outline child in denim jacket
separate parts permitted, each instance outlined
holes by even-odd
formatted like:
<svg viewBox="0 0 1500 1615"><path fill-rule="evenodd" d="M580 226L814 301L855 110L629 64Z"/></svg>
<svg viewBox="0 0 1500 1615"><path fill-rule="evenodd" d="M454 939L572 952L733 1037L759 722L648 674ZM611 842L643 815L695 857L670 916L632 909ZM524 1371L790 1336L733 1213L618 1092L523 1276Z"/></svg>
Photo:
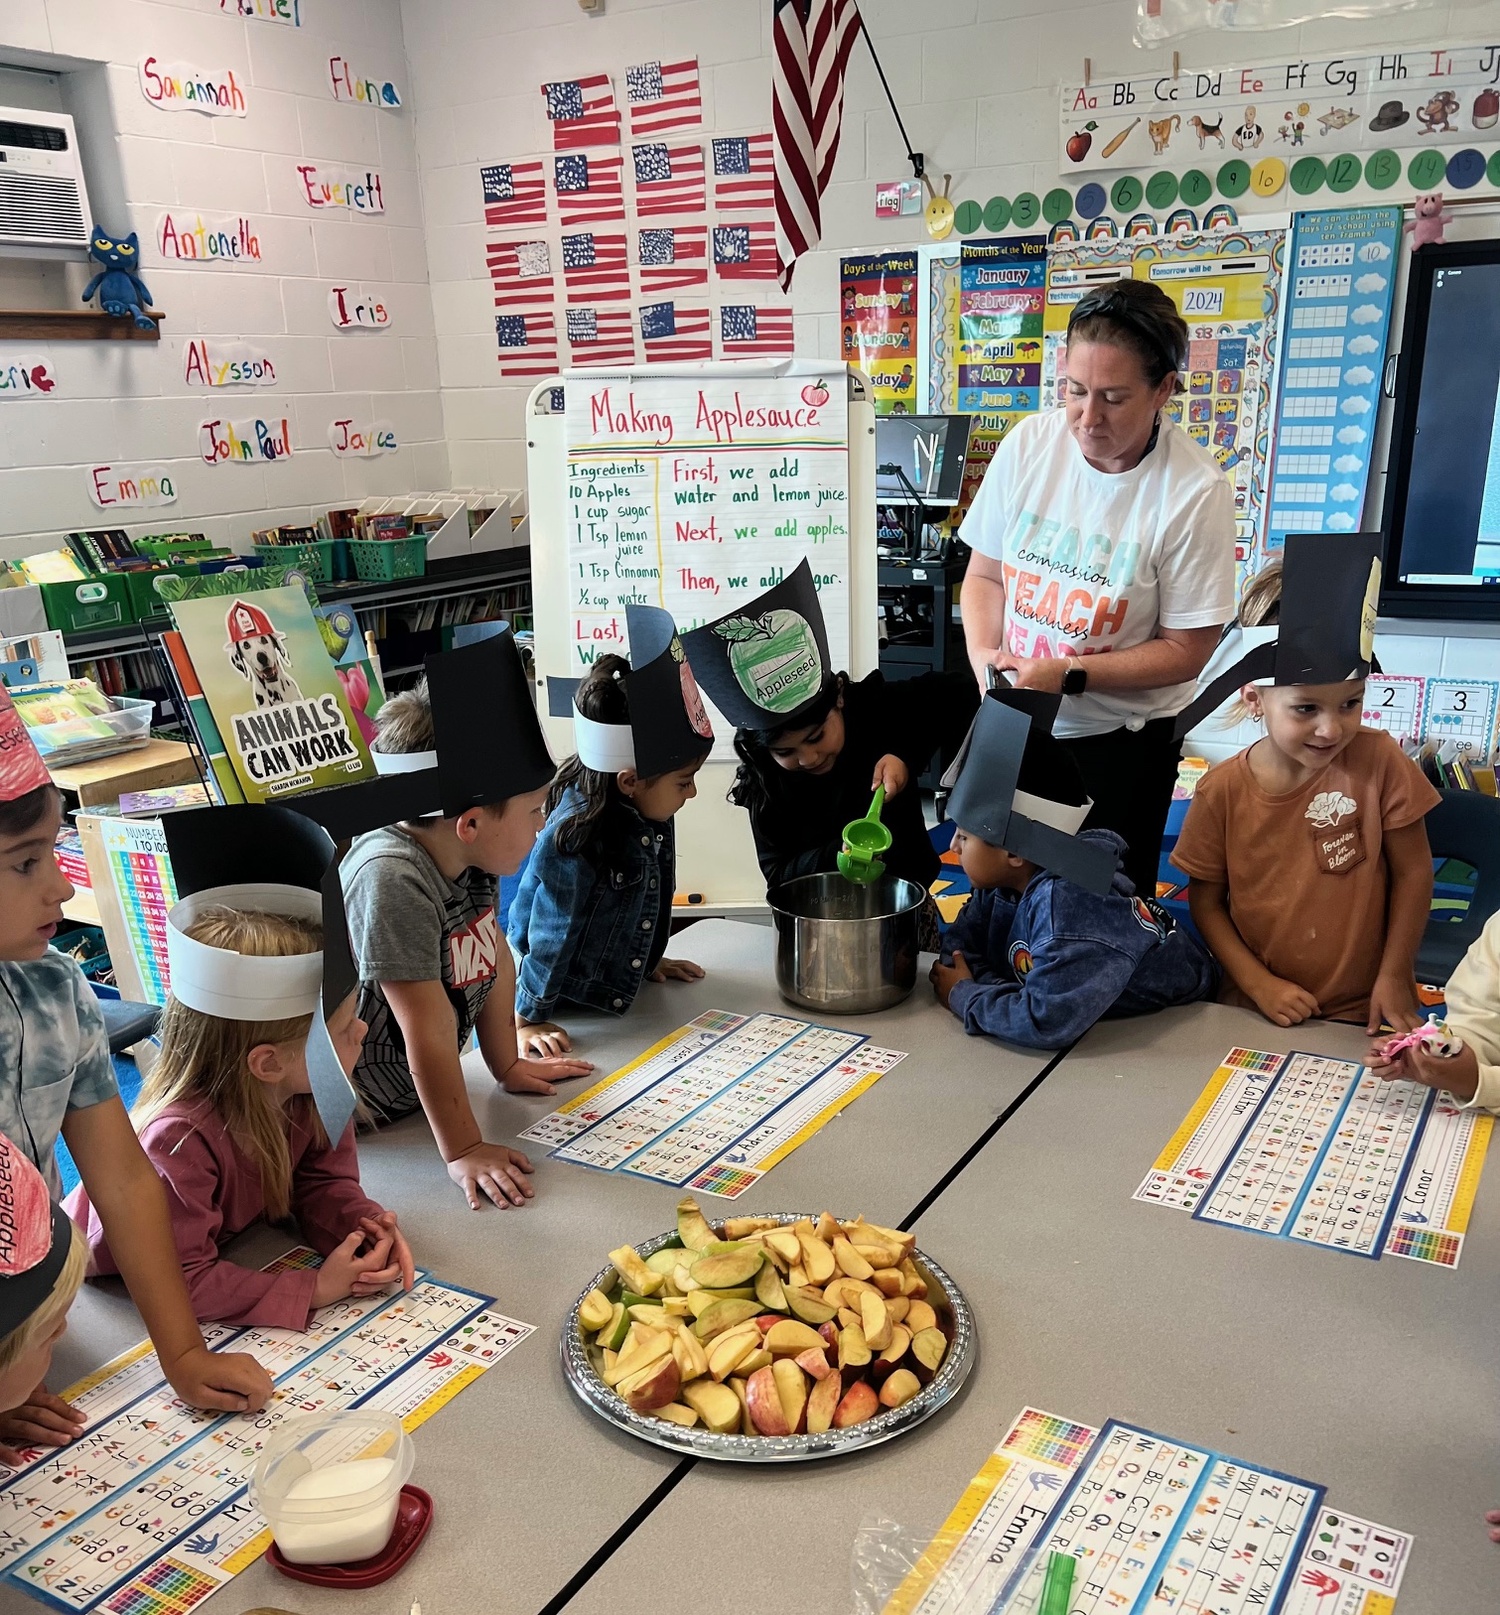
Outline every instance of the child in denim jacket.
<svg viewBox="0 0 1500 1615"><path fill-rule="evenodd" d="M705 973L696 963L666 958L674 892L674 814L696 794L695 777L712 744L712 730L669 614L655 607L630 607L627 614L632 662L610 654L599 659L575 696L576 755L562 765L549 792L546 823L511 909L507 937L517 957L516 1026L522 1045L549 1054L560 1032L549 1019L560 1001L623 1015L645 981L697 980Z"/></svg>

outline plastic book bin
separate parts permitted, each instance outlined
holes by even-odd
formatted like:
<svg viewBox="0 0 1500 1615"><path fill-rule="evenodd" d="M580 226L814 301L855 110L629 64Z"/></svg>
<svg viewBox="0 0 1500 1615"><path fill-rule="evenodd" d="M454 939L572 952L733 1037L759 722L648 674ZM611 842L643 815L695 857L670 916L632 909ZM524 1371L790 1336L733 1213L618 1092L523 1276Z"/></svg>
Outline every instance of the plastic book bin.
<svg viewBox="0 0 1500 1615"><path fill-rule="evenodd" d="M121 626L136 619L125 574L108 574L91 577L85 580L42 584L40 588L49 628L66 633Z"/></svg>
<svg viewBox="0 0 1500 1615"><path fill-rule="evenodd" d="M426 569L427 536L423 534L399 540L348 540L348 548L353 561L355 576L362 581L392 581L423 576Z"/></svg>
<svg viewBox="0 0 1500 1615"><path fill-rule="evenodd" d="M296 567L306 572L314 581L328 583L335 581L335 554L339 540L320 540L304 544L284 545L253 544L254 552L269 563Z"/></svg>

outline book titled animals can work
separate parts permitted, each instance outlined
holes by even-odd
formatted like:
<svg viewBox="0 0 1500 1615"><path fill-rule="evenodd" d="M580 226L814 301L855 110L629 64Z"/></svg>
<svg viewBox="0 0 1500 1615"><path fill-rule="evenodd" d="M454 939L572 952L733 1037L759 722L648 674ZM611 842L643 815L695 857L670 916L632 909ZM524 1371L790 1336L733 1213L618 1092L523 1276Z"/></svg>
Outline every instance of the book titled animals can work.
<svg viewBox="0 0 1500 1615"><path fill-rule="evenodd" d="M292 586L173 603L170 608L230 761L249 801L275 800L310 789L332 787L374 774L373 765L303 588Z"/></svg>

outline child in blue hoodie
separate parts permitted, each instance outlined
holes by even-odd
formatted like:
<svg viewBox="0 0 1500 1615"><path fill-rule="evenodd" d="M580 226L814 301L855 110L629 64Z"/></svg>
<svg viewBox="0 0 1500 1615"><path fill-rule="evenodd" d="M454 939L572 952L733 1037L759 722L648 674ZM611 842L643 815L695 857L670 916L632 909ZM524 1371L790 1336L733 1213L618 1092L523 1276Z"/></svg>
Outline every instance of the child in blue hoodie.
<svg viewBox="0 0 1500 1615"><path fill-rule="evenodd" d="M1153 900L1140 897L1119 867L1126 843L1110 830L1080 830L1091 806L1075 763L1050 732L1059 699L1041 692L1005 689L988 694L950 776L954 784L948 812L956 827L952 843L975 891L944 938L944 952L929 973L936 995L971 1034L989 1034L1025 1047L1058 1048L1074 1041L1100 1018L1134 1015L1214 996L1218 970L1205 947Z"/></svg>

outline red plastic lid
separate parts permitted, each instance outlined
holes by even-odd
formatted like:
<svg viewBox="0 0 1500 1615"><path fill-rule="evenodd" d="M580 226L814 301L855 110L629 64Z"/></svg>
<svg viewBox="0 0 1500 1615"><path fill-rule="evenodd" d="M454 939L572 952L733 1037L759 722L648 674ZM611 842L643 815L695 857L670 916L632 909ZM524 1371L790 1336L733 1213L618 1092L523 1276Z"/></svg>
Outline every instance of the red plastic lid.
<svg viewBox="0 0 1500 1615"><path fill-rule="evenodd" d="M279 1572L291 1579L327 1588L361 1590L383 1583L402 1569L425 1537L433 1517L433 1501L425 1490L407 1483L402 1488L392 1535L382 1553L366 1559L338 1565L315 1565L293 1564L284 1559L274 1541L266 1554L267 1561Z"/></svg>

